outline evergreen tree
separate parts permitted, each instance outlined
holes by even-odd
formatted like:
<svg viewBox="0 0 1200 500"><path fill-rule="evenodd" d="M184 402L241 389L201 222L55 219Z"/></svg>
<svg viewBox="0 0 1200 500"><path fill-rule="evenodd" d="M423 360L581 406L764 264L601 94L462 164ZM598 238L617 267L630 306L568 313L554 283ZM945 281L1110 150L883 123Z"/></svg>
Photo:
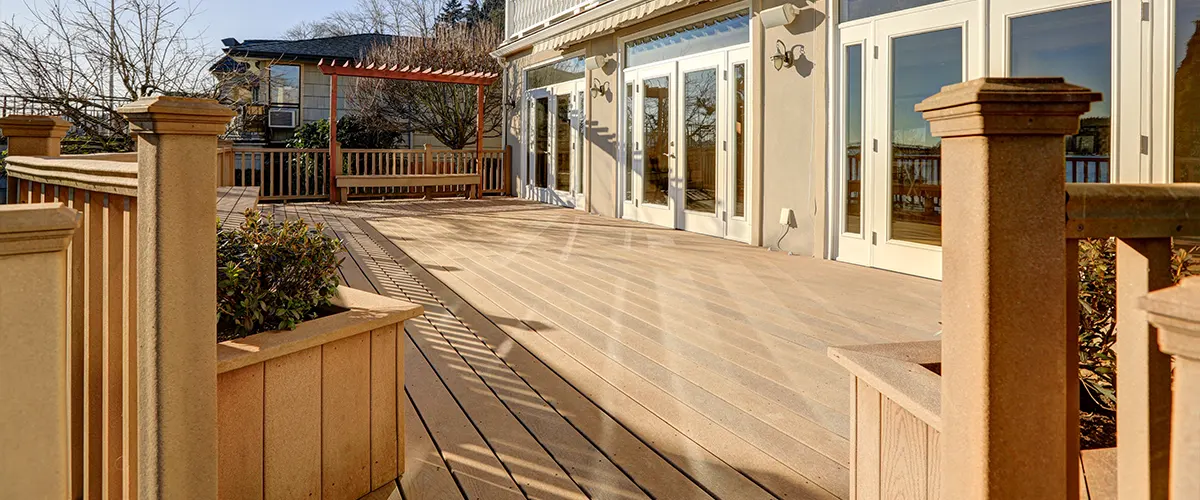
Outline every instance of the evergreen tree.
<svg viewBox="0 0 1200 500"><path fill-rule="evenodd" d="M486 20L492 23L503 30L505 21L504 16L505 4L504 0L482 0L482 17Z"/></svg>
<svg viewBox="0 0 1200 500"><path fill-rule="evenodd" d="M464 9L460 0L447 0L436 19L436 23L448 25L456 25L465 21L465 14Z"/></svg>
<svg viewBox="0 0 1200 500"><path fill-rule="evenodd" d="M469 0L465 13L465 20L468 25L473 26L486 19L478 0Z"/></svg>

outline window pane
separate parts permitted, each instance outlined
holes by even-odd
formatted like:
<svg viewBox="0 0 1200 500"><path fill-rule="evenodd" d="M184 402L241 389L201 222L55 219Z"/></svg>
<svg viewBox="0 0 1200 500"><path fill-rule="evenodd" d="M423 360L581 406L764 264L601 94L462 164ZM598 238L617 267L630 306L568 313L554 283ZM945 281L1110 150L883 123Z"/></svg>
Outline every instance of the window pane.
<svg viewBox="0 0 1200 500"><path fill-rule="evenodd" d="M571 156L570 137L571 133L570 110L570 94L556 95L555 147L555 174L555 190L566 191L570 189L570 164Z"/></svg>
<svg viewBox="0 0 1200 500"><path fill-rule="evenodd" d="M746 151L745 147L746 139L746 79L745 64L735 64L734 69L734 91L735 111L733 160L735 167L735 193L734 216L745 217L746 179Z"/></svg>
<svg viewBox="0 0 1200 500"><path fill-rule="evenodd" d="M624 145L625 149L625 201L632 201L633 185L633 158L634 146L633 142L634 108L634 87L632 83L627 83L625 90L625 141Z"/></svg>
<svg viewBox="0 0 1200 500"><path fill-rule="evenodd" d="M940 139L931 135L928 123L914 108L917 103L940 91L941 87L963 81L962 28L955 28L895 38L892 48L892 116L891 131L891 239L931 245L941 245Z"/></svg>
<svg viewBox="0 0 1200 500"><path fill-rule="evenodd" d="M750 17L748 13L742 12L693 24L626 43L625 51L625 67L632 67L728 47L749 42L749 27Z"/></svg>
<svg viewBox="0 0 1200 500"><path fill-rule="evenodd" d="M716 68L684 73L684 93L683 114L685 133L685 209L716 214L716 160L717 72Z"/></svg>
<svg viewBox="0 0 1200 500"><path fill-rule="evenodd" d="M642 139L644 153L643 164L643 203L667 205L668 201L669 177L670 105L670 79L664 76L643 80L643 135Z"/></svg>
<svg viewBox="0 0 1200 500"><path fill-rule="evenodd" d="M1173 177L1174 182L1200 182L1200 30L1196 29L1200 21L1200 0L1175 0L1175 21L1174 48L1175 52L1174 103L1174 154Z"/></svg>
<svg viewBox="0 0 1200 500"><path fill-rule="evenodd" d="M526 89L534 89L558 83L580 79L584 77L585 64L583 57L575 57L526 71Z"/></svg>
<svg viewBox="0 0 1200 500"><path fill-rule="evenodd" d="M548 98L543 97L535 99L534 119L533 117L534 131L535 174L534 185L543 188L548 187L549 146L548 115Z"/></svg>
<svg viewBox="0 0 1200 500"><path fill-rule="evenodd" d="M573 128L580 134L576 141L576 154L574 164L577 173L574 177L573 192L581 195L583 191L583 149L584 145L583 128L582 124L584 117L584 93L581 91L576 93L575 108L573 112L576 120Z"/></svg>
<svg viewBox="0 0 1200 500"><path fill-rule="evenodd" d="M269 72L270 104L294 104L298 105L300 102L300 67L289 65L270 65Z"/></svg>
<svg viewBox="0 0 1200 500"><path fill-rule="evenodd" d="M902 10L936 3L945 0L840 0L839 7L839 21L844 22Z"/></svg>
<svg viewBox="0 0 1200 500"><path fill-rule="evenodd" d="M1102 94L1104 100L1092 104L1091 110L1081 118L1080 132L1066 139L1066 182L1110 182L1111 83L1112 49L1111 5L1104 3L1014 18L1011 22L1011 76L1064 76L1067 82L1083 86Z"/></svg>
<svg viewBox="0 0 1200 500"><path fill-rule="evenodd" d="M846 45L844 61L845 68L844 141L846 152L843 176L845 184L844 215L844 233L861 234L862 174L862 150L863 77L862 44Z"/></svg>

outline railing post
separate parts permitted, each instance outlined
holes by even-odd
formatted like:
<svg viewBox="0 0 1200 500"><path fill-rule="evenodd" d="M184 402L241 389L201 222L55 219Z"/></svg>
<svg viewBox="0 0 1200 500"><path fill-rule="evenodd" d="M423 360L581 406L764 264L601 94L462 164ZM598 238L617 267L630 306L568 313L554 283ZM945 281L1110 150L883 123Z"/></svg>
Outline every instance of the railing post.
<svg viewBox="0 0 1200 500"><path fill-rule="evenodd" d="M1162 351L1175 357L1173 402L1171 415L1169 499L1200 498L1200 459L1200 277L1185 278L1179 286L1153 292L1141 299L1141 307L1147 311L1149 322L1158 328L1158 342Z"/></svg>
<svg viewBox="0 0 1200 500"><path fill-rule="evenodd" d="M28 115L11 115L0 119L0 131L8 140L8 156L59 156L61 152L61 141L71 126L69 122L59 117ZM15 204L18 200L18 179L8 175L7 196L7 204Z"/></svg>
<svg viewBox="0 0 1200 500"><path fill-rule="evenodd" d="M78 224L77 212L59 203L0 205L0 298L0 378L0 476L0 483L6 496L13 498L71 498L67 363L67 266L66 251Z"/></svg>
<svg viewBox="0 0 1200 500"><path fill-rule="evenodd" d="M143 98L121 108L138 142L137 335L138 396L138 491L144 499L171 498L211 499L217 496L216 359L216 277L213 266L216 260L215 228L215 155L216 139L235 113L212 100L161 97Z"/></svg>
<svg viewBox="0 0 1200 500"><path fill-rule="evenodd" d="M1152 500L1166 500L1168 491L1169 452L1171 429L1171 359L1159 350L1157 333L1149 323L1146 313L1131 306L1146 294L1172 285L1171 268L1172 238L1118 238L1116 253L1116 330L1118 334L1114 349L1117 363L1116 385L1119 391L1117 410L1117 481L1119 497Z"/></svg>
<svg viewBox="0 0 1200 500"><path fill-rule="evenodd" d="M916 106L930 122L932 135L943 138L943 257L942 438L941 499L1073 498L1077 496L1078 442L1069 442L1063 421L1068 407L1066 381L1075 379L1076 363L1069 363L1062 333L1067 324L1065 294L1064 136L1078 131L1080 117L1100 95L1067 83L1060 78L985 78L949 86Z"/></svg>

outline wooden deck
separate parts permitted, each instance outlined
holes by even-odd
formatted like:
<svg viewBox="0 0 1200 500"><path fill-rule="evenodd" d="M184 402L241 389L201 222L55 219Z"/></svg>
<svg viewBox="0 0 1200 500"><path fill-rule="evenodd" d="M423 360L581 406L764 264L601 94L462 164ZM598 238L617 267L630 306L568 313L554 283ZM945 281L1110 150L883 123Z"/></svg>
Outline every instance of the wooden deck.
<svg viewBox="0 0 1200 500"><path fill-rule="evenodd" d="M400 485L405 498L772 498L847 498L852 378L825 356L826 346L931 339L938 330L940 287L937 282L810 258L790 256L732 242L528 202L501 199L480 201L376 202L336 206L321 204L274 206L275 212L321 224L346 241L349 252L341 271L349 286L420 303L428 314L406 324L407 468Z"/></svg>

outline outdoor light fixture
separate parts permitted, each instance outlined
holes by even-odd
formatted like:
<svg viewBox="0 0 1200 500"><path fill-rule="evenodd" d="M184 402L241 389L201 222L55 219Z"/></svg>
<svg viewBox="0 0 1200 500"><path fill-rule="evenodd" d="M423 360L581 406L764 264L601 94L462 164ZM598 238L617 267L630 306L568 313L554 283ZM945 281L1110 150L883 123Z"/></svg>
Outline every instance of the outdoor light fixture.
<svg viewBox="0 0 1200 500"><path fill-rule="evenodd" d="M795 18L799 13L801 9L795 5L789 3L765 10L759 15L760 21L764 28L770 28L788 25L793 22Z"/></svg>
<svg viewBox="0 0 1200 500"><path fill-rule="evenodd" d="M609 92L610 88L609 83L605 82L601 83L597 78L593 78L592 87L591 85L590 91L593 98L599 95L605 95Z"/></svg>
<svg viewBox="0 0 1200 500"><path fill-rule="evenodd" d="M603 68L607 64L608 60L605 55L595 55L597 56L592 56L585 59L585 65L586 69L591 70L595 70Z"/></svg>
<svg viewBox="0 0 1200 500"><path fill-rule="evenodd" d="M795 45L790 50L782 40L777 40L776 47L777 51L775 55L770 56L776 70L779 71L786 67L789 68L793 67L797 58L794 52L798 49L802 55L805 49L803 45Z"/></svg>

